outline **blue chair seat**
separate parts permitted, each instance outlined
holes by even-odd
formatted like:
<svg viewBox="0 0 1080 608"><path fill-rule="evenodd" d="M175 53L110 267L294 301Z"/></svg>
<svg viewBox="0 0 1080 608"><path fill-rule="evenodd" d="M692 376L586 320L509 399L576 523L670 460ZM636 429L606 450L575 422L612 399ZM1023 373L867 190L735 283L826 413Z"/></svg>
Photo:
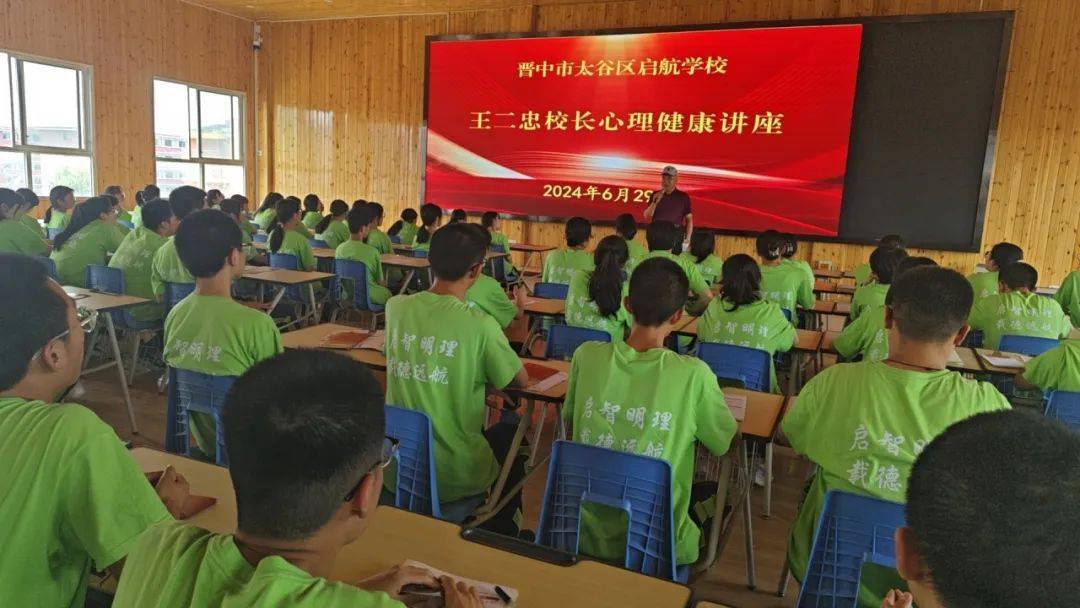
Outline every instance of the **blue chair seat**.
<svg viewBox="0 0 1080 608"><path fill-rule="evenodd" d="M585 342L611 342L611 336L607 332L594 329L574 327L563 324L554 324L549 328L545 349L545 359L571 360L576 349Z"/></svg>
<svg viewBox="0 0 1080 608"><path fill-rule="evenodd" d="M719 380L751 390L766 392L771 392L771 358L767 351L727 344L703 342L698 345L697 356L707 364Z"/></svg>
<svg viewBox="0 0 1080 608"><path fill-rule="evenodd" d="M1059 340L1051 338L1046 338L1015 335L1004 335L1000 340L998 350L1008 352L1021 354L1031 356L1037 356L1059 345Z"/></svg>
<svg viewBox="0 0 1080 608"><path fill-rule="evenodd" d="M337 277L332 283L332 295L335 302L340 300L340 291L343 287L342 282L346 280L352 284L352 305L359 310L378 313L384 312L385 306L371 302L367 279L367 266L361 261L339 259L334 261L334 271Z"/></svg>
<svg viewBox="0 0 1080 608"><path fill-rule="evenodd" d="M1080 392L1075 392L1056 390L1049 395L1045 412L1047 416L1065 424L1075 431L1080 431Z"/></svg>
<svg viewBox="0 0 1080 608"><path fill-rule="evenodd" d="M538 282L534 288L534 296L539 298L552 299L560 299L565 300L568 294L569 285L546 282Z"/></svg>
<svg viewBox="0 0 1080 608"><path fill-rule="evenodd" d="M167 403L166 449L170 451L190 455L190 412L198 412L211 416L214 421L216 430L215 445L215 463L222 466L228 466L228 460L221 414L227 394L237 377L230 376L212 376L192 371L169 367L169 393Z"/></svg>

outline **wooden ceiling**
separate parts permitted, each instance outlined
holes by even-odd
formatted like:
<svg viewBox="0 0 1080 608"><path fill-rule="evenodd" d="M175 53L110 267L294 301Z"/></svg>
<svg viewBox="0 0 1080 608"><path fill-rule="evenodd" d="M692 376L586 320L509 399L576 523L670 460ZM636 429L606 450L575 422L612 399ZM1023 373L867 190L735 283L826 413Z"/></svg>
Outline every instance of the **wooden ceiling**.
<svg viewBox="0 0 1080 608"><path fill-rule="evenodd" d="M584 0L182 0L184 1L255 21L285 21L425 14L505 8L530 5L569 4L578 3Z"/></svg>

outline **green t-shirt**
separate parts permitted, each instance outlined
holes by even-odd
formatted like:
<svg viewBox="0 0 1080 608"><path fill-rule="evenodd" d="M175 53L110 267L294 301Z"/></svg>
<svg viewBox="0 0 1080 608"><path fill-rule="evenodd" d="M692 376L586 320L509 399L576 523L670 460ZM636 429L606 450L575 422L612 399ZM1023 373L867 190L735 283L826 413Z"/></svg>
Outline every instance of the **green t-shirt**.
<svg viewBox="0 0 1080 608"><path fill-rule="evenodd" d="M27 214L23 214L17 219L29 228L42 239L46 239L46 232L40 223L33 217Z"/></svg>
<svg viewBox="0 0 1080 608"><path fill-rule="evenodd" d="M152 606L158 608L245 608L255 606L275 606L295 608L400 608L404 605L393 600L384 593L364 591L352 585L314 576L298 568L279 556L266 557L253 567L238 549L232 534L217 534L178 521L153 526L139 539L126 562L113 605L117 608L140 608Z"/></svg>
<svg viewBox="0 0 1080 608"><path fill-rule="evenodd" d="M503 259L504 274L508 275L514 273L514 267L509 256L511 252L509 239L505 234L498 232L492 232L491 235L492 239L491 246L501 246L503 252L508 254L508 257L504 258Z"/></svg>
<svg viewBox="0 0 1080 608"><path fill-rule="evenodd" d="M973 289L976 302L982 298L990 296L999 293L998 286L998 271L988 271L986 272L977 272L970 275L967 278Z"/></svg>
<svg viewBox="0 0 1080 608"><path fill-rule="evenodd" d="M157 299L154 293L151 282L151 267L155 254L169 239L141 226L132 230L124 239L109 262L109 267L120 269L124 272L126 293L132 295L153 300ZM163 308L160 304L152 303L133 308L130 312L134 318L144 321L160 320L163 314Z"/></svg>
<svg viewBox="0 0 1080 608"><path fill-rule="evenodd" d="M44 256L49 254L49 245L43 238L21 221L14 219L0 220L0 252L20 253L25 255Z"/></svg>
<svg viewBox="0 0 1080 608"><path fill-rule="evenodd" d="M379 252L372 246L361 241L350 239L339 245L335 251L335 259L358 261L363 263L367 269L367 287L369 298L372 303L380 305L385 304L392 294L383 284L384 278ZM348 300L353 300L352 281L345 281L341 296Z"/></svg>
<svg viewBox="0 0 1080 608"><path fill-rule="evenodd" d="M151 287L156 298L160 300L164 293L165 283L194 284L195 280L193 276L184 265L180 259L176 247L174 237L170 237L158 248L153 257L151 267Z"/></svg>
<svg viewBox="0 0 1080 608"><path fill-rule="evenodd" d="M874 306L884 306L886 296L891 285L877 283L875 282L857 288L852 298L850 309L850 318L852 322L856 321L863 312Z"/></svg>
<svg viewBox="0 0 1080 608"><path fill-rule="evenodd" d="M1070 273L1062 283L1058 291L1055 293L1054 298L1061 306L1066 313L1070 315L1072 325L1076 327L1080 327L1080 269Z"/></svg>
<svg viewBox="0 0 1080 608"><path fill-rule="evenodd" d="M343 243L351 239L351 234L345 221L339 220L331 220L324 232L318 235L318 238L322 240L326 243L328 248L335 249Z"/></svg>
<svg viewBox="0 0 1080 608"><path fill-rule="evenodd" d="M317 262L310 244L308 238L295 230L284 230L284 237L277 251L271 251L271 253L284 254L290 254L296 256L298 260L299 270L308 271L314 271L317 266Z"/></svg>
<svg viewBox="0 0 1080 608"><path fill-rule="evenodd" d="M804 260L791 258L782 258L781 264L797 267L806 275L811 285L813 285L816 279L813 270L808 262Z"/></svg>
<svg viewBox="0 0 1080 608"><path fill-rule="evenodd" d="M671 463L676 562L680 564L692 563L698 558L700 531L688 513L694 470L695 442L699 442L717 456L726 453L737 430L737 423L726 405L715 376L704 362L660 347L641 353L621 341L610 343L589 342L580 346L574 354L562 416L571 423L575 442L662 459ZM579 547L582 552L607 560L621 562L625 552L625 526L621 520L605 517L601 511L586 505L582 513Z"/></svg>
<svg viewBox="0 0 1080 608"><path fill-rule="evenodd" d="M301 236L306 240L314 237L314 233L306 226L301 221L294 226L290 231L297 234Z"/></svg>
<svg viewBox="0 0 1080 608"><path fill-rule="evenodd" d="M632 323L632 318L620 300L620 308L611 316L601 316L598 306L589 296L589 284L593 271L575 271L569 285L568 294L565 304L565 321L569 326L601 330L607 333L611 336L612 341L623 341L630 330ZM629 280L622 283L622 300L628 295Z"/></svg>
<svg viewBox="0 0 1080 608"><path fill-rule="evenodd" d="M758 300L752 303L740 306L734 310L729 310L734 306L729 302L718 297L711 301L698 323L698 339L702 342L710 342L734 345L766 351L770 356L770 387L773 392L779 392L772 363L772 356L777 352L786 352L793 346L796 334L793 326L783 314L778 304L765 300Z"/></svg>
<svg viewBox="0 0 1080 608"><path fill-rule="evenodd" d="M697 267L689 257L677 256L667 251L650 251L642 260L660 257L673 261L683 270L688 280L690 291L694 294L700 295L711 287L702 276Z"/></svg>
<svg viewBox="0 0 1080 608"><path fill-rule="evenodd" d="M711 254L702 261L697 262L695 257L688 253L683 253L680 257L684 258L691 263L695 265L707 285L711 286L716 284L721 280L723 260L716 256Z"/></svg>
<svg viewBox="0 0 1080 608"><path fill-rule="evenodd" d="M142 532L155 523L169 518L168 512L112 428L83 406L72 404L55 404L5 397L0 399L0 458L0 521L5 522L0 533L0 606L44 606L82 608L90 565L102 570L126 556Z"/></svg>
<svg viewBox="0 0 1080 608"><path fill-rule="evenodd" d="M414 294L394 296L388 301L386 309L387 403L424 412L430 417L434 433L438 488L441 501L452 501L486 492L497 477L499 466L482 432L486 415L485 385L501 389L508 385L523 366L495 319L455 298L426 291Z"/></svg>
<svg viewBox="0 0 1080 608"><path fill-rule="evenodd" d="M1058 346L1029 361L1026 365L1023 376L1027 381L1045 391L1058 390L1080 392L1080 340L1072 339L1064 341Z"/></svg>
<svg viewBox="0 0 1080 608"><path fill-rule="evenodd" d="M117 218L119 221L123 221L130 222L132 216L130 212L123 208L122 207L118 213Z"/></svg>
<svg viewBox="0 0 1080 608"><path fill-rule="evenodd" d="M271 207L256 213L252 221L262 230L266 230L276 213L275 208Z"/></svg>
<svg viewBox="0 0 1080 608"><path fill-rule="evenodd" d="M71 214L70 212L63 212L56 209L51 210L50 218L46 225L47 228L52 229L65 229L70 222Z"/></svg>
<svg viewBox="0 0 1080 608"><path fill-rule="evenodd" d="M498 281L484 274L480 274L475 282L465 293L468 306L477 308L494 318L501 328L506 329L519 313L517 306L507 295Z"/></svg>
<svg viewBox="0 0 1080 608"><path fill-rule="evenodd" d="M313 230L323 218L322 214L314 211L307 211L302 217L301 222L307 229Z"/></svg>
<svg viewBox="0 0 1080 608"><path fill-rule="evenodd" d="M634 240L626 240L629 255L626 267L628 276L632 274L633 270L641 260L647 256L648 250L641 244Z"/></svg>
<svg viewBox="0 0 1080 608"><path fill-rule="evenodd" d="M86 267L90 265L105 265L107 261L107 254L116 251L126 235L115 223L98 219L91 222L79 230L66 241L61 248L52 252L51 257L56 264L60 284L86 288Z"/></svg>
<svg viewBox="0 0 1080 608"><path fill-rule="evenodd" d="M782 263L777 265L759 265L762 277L760 287L762 296L768 300L778 303L782 309L787 310L792 315L792 324L797 320L796 307L810 309L814 306L813 280L809 280L803 270L795 265Z"/></svg>
<svg viewBox="0 0 1080 608"><path fill-rule="evenodd" d="M272 319L263 312L240 304L229 298L193 293L182 300L169 312L164 325L165 342L164 358L168 366L215 376L240 376L256 363L282 352L282 344L280 334ZM201 450L211 458L216 453L215 430L212 418L198 413L192 413L191 432Z"/></svg>
<svg viewBox="0 0 1080 608"><path fill-rule="evenodd" d="M399 231L397 236L400 238L401 244L410 246L415 243L418 227L412 223L402 222L402 226Z"/></svg>
<svg viewBox="0 0 1080 608"><path fill-rule="evenodd" d="M866 308L856 321L846 326L835 339L834 347L843 358L850 359L857 355L861 354L864 361L878 361L888 357L889 347L888 332L884 323L885 309L884 305L874 305Z"/></svg>
<svg viewBox="0 0 1080 608"><path fill-rule="evenodd" d="M136 229L143 226L141 214L142 214L142 206L136 206L134 210L131 213L131 217L130 221Z"/></svg>
<svg viewBox="0 0 1080 608"><path fill-rule="evenodd" d="M872 269L868 263L858 264L852 271L856 285L857 286L862 286L870 283L871 279Z"/></svg>
<svg viewBox="0 0 1080 608"><path fill-rule="evenodd" d="M372 246L381 254L389 254L393 253L393 244L388 235L380 230L376 229L370 231L366 239L366 243Z"/></svg>
<svg viewBox="0 0 1080 608"><path fill-rule="evenodd" d="M594 269L594 263L593 254L585 250L569 249L559 249L548 254L544 261L542 277L543 282L569 285L574 273L579 270L585 270L590 271Z"/></svg>
<svg viewBox="0 0 1080 608"><path fill-rule="evenodd" d="M905 501L906 483L915 460L929 442L954 423L983 412L1009 409L1009 402L992 384L965 379L960 373L949 371L920 372L892 367L883 362L861 362L835 365L825 369L806 384L782 423L783 432L796 452L809 458L818 468L793 525L788 550L788 560L794 574L802 581L814 533L827 490L839 490L901 503ZM874 605L882 604L879 597Z"/></svg>
<svg viewBox="0 0 1080 608"><path fill-rule="evenodd" d="M977 299L969 315L968 323L972 329L983 331L983 348L998 349L1002 335L1012 335L1058 339L1067 338L1071 330L1071 324L1058 303L1050 298L1041 296L1035 293L1006 292Z"/></svg>

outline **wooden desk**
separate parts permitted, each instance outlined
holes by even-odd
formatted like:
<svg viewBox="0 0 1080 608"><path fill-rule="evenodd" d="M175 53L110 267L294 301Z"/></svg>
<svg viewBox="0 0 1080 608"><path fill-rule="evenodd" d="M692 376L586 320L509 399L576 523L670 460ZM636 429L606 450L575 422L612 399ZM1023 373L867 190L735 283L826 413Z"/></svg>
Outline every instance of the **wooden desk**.
<svg viewBox="0 0 1080 608"><path fill-rule="evenodd" d="M833 314L841 316L850 316L851 310L851 306L850 302L836 302L834 306Z"/></svg>
<svg viewBox="0 0 1080 608"><path fill-rule="evenodd" d="M1018 372L1022 372L1024 368L1009 368L994 366L987 362L981 357L977 357L978 364L982 366L983 373L988 373L993 375L1006 376L1015 376ZM993 349L968 349L974 351L976 355L981 354L988 354L992 355L996 352L1001 352Z"/></svg>
<svg viewBox="0 0 1080 608"><path fill-rule="evenodd" d="M128 380L117 338L114 321L111 313L150 302L150 300L136 296L112 294L97 292L84 288L69 286L63 286L64 290L74 301L76 307L97 311L104 323L111 351L112 361L95 367L81 370L81 376L113 367L117 368L122 394L128 411L132 434L139 434L128 386Z"/></svg>
<svg viewBox="0 0 1080 608"><path fill-rule="evenodd" d="M695 604L695 608L733 608L727 605L711 602L705 601L700 601Z"/></svg>
<svg viewBox="0 0 1080 608"><path fill-rule="evenodd" d="M315 284L330 279L334 278L334 274L325 272L292 270L260 266L246 266L243 273L243 278L260 284L260 288L263 284L277 285L278 289L267 310L272 311L277 307L289 287L300 287L306 285L311 309L309 313L289 324L298 324L304 319L310 317L315 320L319 319L320 308L315 293Z"/></svg>
<svg viewBox="0 0 1080 608"><path fill-rule="evenodd" d="M550 251L557 249L555 246L547 245L540 245L524 243L510 243L510 250L525 253L522 266L522 270L530 267L534 256L539 257L539 268L543 267L543 254Z"/></svg>
<svg viewBox="0 0 1080 608"><path fill-rule="evenodd" d="M815 277L823 279L838 279L845 278L845 271L825 268L813 268L812 270Z"/></svg>
<svg viewBox="0 0 1080 608"><path fill-rule="evenodd" d="M826 281L816 281L813 288L814 293L823 294L831 294L852 295L855 290L855 286L841 285Z"/></svg>
<svg viewBox="0 0 1080 608"><path fill-rule="evenodd" d="M820 348L823 338L825 332L813 330L796 329L796 338L792 350L794 351L810 353L816 353Z"/></svg>
<svg viewBox="0 0 1080 608"><path fill-rule="evenodd" d="M383 266L404 268L406 271L399 294L404 294L411 282L416 272L421 269L427 269L429 285L433 282L429 260L425 257L422 258L409 255L391 254L381 254L380 259Z"/></svg>
<svg viewBox="0 0 1080 608"><path fill-rule="evenodd" d="M529 315L548 316L562 316L565 312L565 300L530 297L527 297L524 312Z"/></svg>
<svg viewBox="0 0 1080 608"><path fill-rule="evenodd" d="M723 390L725 397L735 395L744 395L748 398L744 419L739 422L739 429L741 434L767 440L772 438L786 399L782 394L765 393L726 386Z"/></svg>
<svg viewBox="0 0 1080 608"><path fill-rule="evenodd" d="M822 340L820 346L820 351L827 354L839 355L834 346L835 339L839 336L840 332L832 331L823 332Z"/></svg>

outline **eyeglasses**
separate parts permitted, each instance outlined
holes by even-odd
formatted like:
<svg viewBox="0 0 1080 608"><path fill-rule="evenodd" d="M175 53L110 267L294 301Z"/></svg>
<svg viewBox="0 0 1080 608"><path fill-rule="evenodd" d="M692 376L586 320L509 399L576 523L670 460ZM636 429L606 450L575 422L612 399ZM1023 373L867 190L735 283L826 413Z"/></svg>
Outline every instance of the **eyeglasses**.
<svg viewBox="0 0 1080 608"><path fill-rule="evenodd" d="M77 322L84 333L91 334L96 328L99 316L98 310L77 307L76 312ZM66 329L45 342L34 354L31 360L35 359L42 355L44 348L51 343L64 338L71 333L71 329Z"/></svg>
<svg viewBox="0 0 1080 608"><path fill-rule="evenodd" d="M377 470L387 468L395 458L399 450L400 442L395 438L386 435L383 441L381 458L370 470L365 473L345 497L344 501L351 501L367 476Z"/></svg>

